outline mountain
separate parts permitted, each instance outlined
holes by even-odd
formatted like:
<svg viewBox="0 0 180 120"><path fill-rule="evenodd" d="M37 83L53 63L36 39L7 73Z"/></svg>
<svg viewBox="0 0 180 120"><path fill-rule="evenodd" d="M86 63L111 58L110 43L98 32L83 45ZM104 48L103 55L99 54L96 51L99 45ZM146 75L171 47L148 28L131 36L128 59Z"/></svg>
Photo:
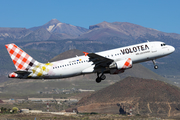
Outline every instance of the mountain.
<svg viewBox="0 0 180 120"><path fill-rule="evenodd" d="M115 83L115 84L111 85L81 99L78 103L78 107L77 108L79 112L83 112L87 113L87 112L108 113L116 113L114 114L121 113L130 113L130 109L132 109L132 111L133 115L140 114L140 115L159 116L180 116L180 92L179 88L157 80L147 79L137 78L131 77L127 77L121 81Z"/></svg>
<svg viewBox="0 0 180 120"><path fill-rule="evenodd" d="M62 23L56 19L52 19L52 20L45 24L41 26L37 27L30 28L30 30L35 31L41 28L43 28L47 30L47 31L51 33L51 37L47 38L49 39L58 40L60 39L64 39L76 37L88 31L88 29L76 26L70 25L71 24Z"/></svg>
<svg viewBox="0 0 180 120"><path fill-rule="evenodd" d="M48 61L51 62L52 62L65 59L78 56L83 55L84 55L83 51L82 51L75 49L71 49L73 50L69 50L62 53L56 56L50 60Z"/></svg>
<svg viewBox="0 0 180 120"><path fill-rule="evenodd" d="M10 41L14 40L21 39L30 34L32 31L28 29L24 28L4 28L0 27L0 39L1 41L8 40L12 40Z"/></svg>
<svg viewBox="0 0 180 120"><path fill-rule="evenodd" d="M142 26L126 22L114 22L110 23L105 21L104 22L94 25L89 26L89 31L86 33L82 35L82 37L86 37L90 39L102 39L102 37L111 37L115 36L120 37L126 37L130 38L137 39L140 37L143 37L147 35L147 34L157 38L157 37L166 36L172 37L172 38L180 40L180 36L179 34L171 33L167 33L163 32L150 28L146 28ZM92 34L91 36L90 38L90 34ZM95 34L96 33L98 34ZM102 34L99 34L100 33Z"/></svg>
<svg viewBox="0 0 180 120"><path fill-rule="evenodd" d="M30 33L30 34L23 38L23 39L28 40L36 40L34 41L42 40L46 40L50 38L51 34L49 31L42 27L38 29L37 29L34 31Z"/></svg>
<svg viewBox="0 0 180 120"><path fill-rule="evenodd" d="M7 40L11 41L18 40L31 40L35 41L40 40L55 40L70 39L77 37L82 34L88 31L88 29L81 27L68 24L64 23L62 23L56 19L52 19L52 20L41 26L29 28L30 29L22 28L0 28L0 40Z"/></svg>
<svg viewBox="0 0 180 120"><path fill-rule="evenodd" d="M77 36L83 33L88 31L88 29L76 26L71 25L69 24L63 23L59 21L56 19L52 19L52 20L45 24L41 26L37 27L35 27L29 29L34 31L40 28L44 28L51 33L63 33L74 36Z"/></svg>

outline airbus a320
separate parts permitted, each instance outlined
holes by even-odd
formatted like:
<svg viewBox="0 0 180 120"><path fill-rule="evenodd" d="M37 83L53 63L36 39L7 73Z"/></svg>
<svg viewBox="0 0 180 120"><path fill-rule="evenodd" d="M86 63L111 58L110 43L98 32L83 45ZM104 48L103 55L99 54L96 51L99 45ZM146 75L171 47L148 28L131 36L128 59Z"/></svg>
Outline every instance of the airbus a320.
<svg viewBox="0 0 180 120"><path fill-rule="evenodd" d="M33 79L54 79L65 78L80 75L88 74L93 73L97 73L96 83L97 82L98 83L106 79L105 73L106 74L117 74L122 73L126 70L132 68L134 64L138 63L152 60L155 69L159 68L156 64L155 60L162 57L166 56L174 52L175 50L174 46L166 45L164 42L156 41L151 42L147 41L148 42L133 45L114 49L95 53L90 53L86 52L85 51L83 56L78 56L71 58L58 61L49 63L41 63L32 58L32 57L22 50L17 46L14 43L5 45L10 56L17 70L7 76L10 78Z"/></svg>

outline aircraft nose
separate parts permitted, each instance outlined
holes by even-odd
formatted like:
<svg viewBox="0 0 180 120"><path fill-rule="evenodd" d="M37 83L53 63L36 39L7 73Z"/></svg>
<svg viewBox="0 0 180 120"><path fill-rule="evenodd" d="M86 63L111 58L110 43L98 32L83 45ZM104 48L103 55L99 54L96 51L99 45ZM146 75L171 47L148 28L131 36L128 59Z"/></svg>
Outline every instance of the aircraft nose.
<svg viewBox="0 0 180 120"><path fill-rule="evenodd" d="M176 49L172 46L171 47L170 45L169 50L172 54L175 50Z"/></svg>
<svg viewBox="0 0 180 120"><path fill-rule="evenodd" d="M175 50L175 49L172 45L171 48L172 46L171 51L174 52Z"/></svg>

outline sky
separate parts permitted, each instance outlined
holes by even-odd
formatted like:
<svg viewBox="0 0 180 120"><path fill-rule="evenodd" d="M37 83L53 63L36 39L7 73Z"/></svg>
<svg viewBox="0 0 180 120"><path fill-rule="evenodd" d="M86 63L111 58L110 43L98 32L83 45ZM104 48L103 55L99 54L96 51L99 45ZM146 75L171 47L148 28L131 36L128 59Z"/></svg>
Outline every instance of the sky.
<svg viewBox="0 0 180 120"><path fill-rule="evenodd" d="M176 33L180 34L180 0L0 0L0 27L12 27L25 28L29 28L42 25L46 23L52 19L58 19L60 22L82 27L87 28L91 25L95 25L104 21L111 22L129 22L135 24L140 25L144 27L151 28L161 31L169 33Z"/></svg>

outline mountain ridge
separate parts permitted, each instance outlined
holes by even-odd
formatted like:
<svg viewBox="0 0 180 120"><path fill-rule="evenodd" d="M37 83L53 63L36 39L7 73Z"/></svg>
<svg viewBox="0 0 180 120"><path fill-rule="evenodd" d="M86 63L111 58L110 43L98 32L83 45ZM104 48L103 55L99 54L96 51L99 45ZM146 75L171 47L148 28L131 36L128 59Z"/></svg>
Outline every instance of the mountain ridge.
<svg viewBox="0 0 180 120"><path fill-rule="evenodd" d="M167 33L160 31L150 28L148 28L138 25L132 23L124 22L114 22L110 23L105 21L103 22L102 22L98 24L89 26L89 28L90 30L97 29L95 30L99 29L108 28L113 30L120 34L120 33L128 36L132 36L134 39L138 39L136 38L141 37L148 33L149 34L156 37L163 35L166 36L171 36L171 37L176 39L180 39L180 35L179 34L171 33Z"/></svg>
<svg viewBox="0 0 180 120"><path fill-rule="evenodd" d="M20 40L18 39L25 40L48 40L52 39L56 40L69 39L81 39L98 40L102 40L117 39L121 40L125 39L136 40L136 41L140 39L146 38L146 36L153 37L157 39L162 39L163 37L167 37L175 39L180 40L180 34L174 33L168 33L156 30L152 28L147 28L140 25L135 24L127 22L114 22L110 23L105 21L94 25L90 25L88 29L82 27L76 26L69 24L63 23L56 19L53 19L41 26L33 27L28 29L24 28L0 28L0 39L3 40L7 40L5 39L12 40ZM41 29L39 28L43 28L50 32L51 36L57 36L55 37L46 37L46 39L44 39L43 35L36 32L36 30L40 31ZM37 37L32 37L32 35L36 36ZM28 35L31 33L30 37ZM17 33L18 35L20 37L17 37ZM39 38L43 37L42 38L42 39Z"/></svg>
<svg viewBox="0 0 180 120"><path fill-rule="evenodd" d="M37 27L35 27L29 29L34 31L40 28L43 28L47 30L48 31L53 34L54 33L55 33L58 34L56 33L63 34L61 33L69 35L72 37L76 37L81 34L87 31L87 29L82 27L76 26L69 24L63 23L56 19L52 19L52 20L41 26Z"/></svg>
<svg viewBox="0 0 180 120"><path fill-rule="evenodd" d="M132 109L134 115L138 114L143 115L167 116L180 116L180 113L179 109L180 105L180 92L179 88L175 87L163 82L156 80L131 77L127 77L121 81L117 82L114 84L102 89L87 96L82 98L77 104L78 106L77 108L79 112L83 112L88 113L92 112L103 113L112 113L116 114L118 113L122 114L120 110L122 108L125 113L129 113L129 109Z"/></svg>

